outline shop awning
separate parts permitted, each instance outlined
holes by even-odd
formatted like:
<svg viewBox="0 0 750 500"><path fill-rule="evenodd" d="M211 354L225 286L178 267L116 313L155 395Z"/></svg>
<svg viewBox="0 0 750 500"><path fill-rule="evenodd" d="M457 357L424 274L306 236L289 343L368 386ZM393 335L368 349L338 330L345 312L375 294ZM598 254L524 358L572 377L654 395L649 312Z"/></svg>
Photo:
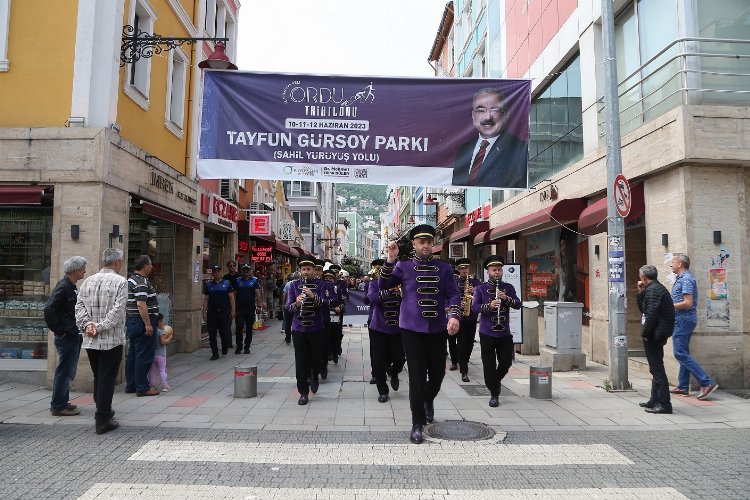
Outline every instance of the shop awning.
<svg viewBox="0 0 750 500"><path fill-rule="evenodd" d="M577 222L582 211L586 208L586 204L585 200L578 198L572 199L564 199L557 202L551 206L532 213L496 227L491 230L489 240L491 242L496 241L504 237L526 231L535 232L550 228L560 224L567 224L573 222Z"/></svg>
<svg viewBox="0 0 750 500"><path fill-rule="evenodd" d="M290 247L298 253L298 257L303 257L312 255L310 252L305 249L301 247L293 246L294 247Z"/></svg>
<svg viewBox="0 0 750 500"><path fill-rule="evenodd" d="M0 205L17 205L21 204L25 205L40 204L44 192L44 188L39 186L2 186L0 189Z"/></svg>
<svg viewBox="0 0 750 500"><path fill-rule="evenodd" d="M595 202L584 209L579 216L578 225L578 231L586 235L591 235L607 231L608 227L607 212L607 199L606 197ZM625 219L626 223L638 217L642 216L645 212L645 206L643 184L642 182L635 185L631 186L631 192L632 200L630 213Z"/></svg>
<svg viewBox="0 0 750 500"><path fill-rule="evenodd" d="M478 246L485 245L490 243L489 239L491 231L487 230L478 234L474 237L473 244L474 246Z"/></svg>
<svg viewBox="0 0 750 500"><path fill-rule="evenodd" d="M157 205L142 200L142 205L143 213L170 222L195 230L199 230L201 227L200 221Z"/></svg>
<svg viewBox="0 0 750 500"><path fill-rule="evenodd" d="M276 250L292 257L299 257L298 251L282 241L276 239L275 246Z"/></svg>
<svg viewBox="0 0 750 500"><path fill-rule="evenodd" d="M441 243L432 247L432 254L440 254L442 251L445 244L445 242L441 242Z"/></svg>
<svg viewBox="0 0 750 500"><path fill-rule="evenodd" d="M457 231L450 235L449 240L451 242L461 241L469 239L474 237L480 233L489 230L489 221L480 221L476 222L470 226Z"/></svg>

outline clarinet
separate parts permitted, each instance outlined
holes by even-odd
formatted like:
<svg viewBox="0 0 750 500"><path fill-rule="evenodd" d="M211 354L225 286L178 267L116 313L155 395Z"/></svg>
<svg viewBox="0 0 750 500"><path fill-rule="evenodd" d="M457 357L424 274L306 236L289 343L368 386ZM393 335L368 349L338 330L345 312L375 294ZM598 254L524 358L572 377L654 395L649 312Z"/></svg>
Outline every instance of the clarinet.
<svg viewBox="0 0 750 500"><path fill-rule="evenodd" d="M495 324L492 329L495 331L504 331L505 328L501 321L502 304L498 304L496 316L495 320ZM500 285L501 281L496 279L495 284L495 300L500 300L500 296L501 290Z"/></svg>

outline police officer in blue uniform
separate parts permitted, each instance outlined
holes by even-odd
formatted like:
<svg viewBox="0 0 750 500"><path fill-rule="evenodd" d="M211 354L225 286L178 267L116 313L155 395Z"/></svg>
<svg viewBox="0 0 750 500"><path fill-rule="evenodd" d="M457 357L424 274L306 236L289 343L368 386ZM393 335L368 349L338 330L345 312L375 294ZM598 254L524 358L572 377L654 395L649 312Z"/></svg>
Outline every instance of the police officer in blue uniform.
<svg viewBox="0 0 750 500"><path fill-rule="evenodd" d="M217 332L221 339L222 349L222 355L226 355L231 343L231 321L235 319L235 292L229 280L221 278L221 266L215 265L212 268L212 279L204 284L203 293L204 297L203 304L203 313L207 326L212 354L211 360L219 359L218 351Z"/></svg>
<svg viewBox="0 0 750 500"><path fill-rule="evenodd" d="M472 304L472 313L481 314L479 325L479 333L485 385L489 389L491 396L489 403L489 407L498 407L501 388L501 381L510 369L513 359L513 340L509 324L509 309L520 309L521 303L514 288L511 284L502 281L504 260L499 255L493 255L486 258L483 265L488 272L488 281L475 288Z"/></svg>
<svg viewBox="0 0 750 500"><path fill-rule="evenodd" d="M399 251L397 240L389 243L387 260L382 267L378 285L381 290L391 289L401 284L402 298L399 319L403 345L409 369L409 394L412 417L412 429L409 440L418 445L423 442L423 425L434 422L434 408L433 401L440 389L445 373L445 336L458 334L459 326L459 305L461 298L450 264L438 259L433 259L432 250L435 228L427 224L421 224L413 227L409 234L414 251L413 258L397 262Z"/></svg>
<svg viewBox="0 0 750 500"><path fill-rule="evenodd" d="M460 323L459 333L456 335L457 341L456 345L458 365L463 382L469 382L468 371L468 364L473 348L477 326L478 315L471 311L471 305L475 288L481 284L479 280L470 276L471 261L467 258L461 258L456 261L456 269L458 273L457 282L458 287L462 295ZM468 315L463 314L468 311Z"/></svg>
<svg viewBox="0 0 750 500"><path fill-rule="evenodd" d="M262 303L261 294L261 285L258 279L253 276L251 266L245 263L241 268L240 276L235 279L236 299L236 311L235 326L236 354L242 353L243 347L243 328L245 329L244 350L244 354L249 354L253 336L253 326L255 319L256 312L260 309Z"/></svg>

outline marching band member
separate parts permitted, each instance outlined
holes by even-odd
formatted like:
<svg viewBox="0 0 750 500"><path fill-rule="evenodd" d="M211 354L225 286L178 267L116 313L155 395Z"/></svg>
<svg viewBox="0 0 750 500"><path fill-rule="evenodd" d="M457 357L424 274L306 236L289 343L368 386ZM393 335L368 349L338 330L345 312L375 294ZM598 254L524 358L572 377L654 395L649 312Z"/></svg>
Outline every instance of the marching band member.
<svg viewBox="0 0 750 500"><path fill-rule="evenodd" d="M486 258L483 265L488 272L488 282L482 284L475 288L471 309L474 314L481 314L479 325L479 333L483 368L485 383L491 394L489 402L489 407L497 407L499 403L499 395L501 391L501 382L511 366L513 359L513 340L509 324L509 308L520 309L521 303L514 288L511 284L502 281L504 263L502 257L493 255Z"/></svg>
<svg viewBox="0 0 750 500"><path fill-rule="evenodd" d="M459 331L457 336L457 356L462 382L469 382L468 371L468 364L472 352L476 332L478 315L471 310L471 304L473 300L474 290L482 283L477 279L470 276L471 261L467 258L461 258L456 261L456 268L459 274L457 281L458 287L462 294L460 325Z"/></svg>
<svg viewBox="0 0 750 500"><path fill-rule="evenodd" d="M415 254L412 259L397 262L399 251L397 241L390 241L388 249L387 260L382 267L378 285L381 290L389 290L401 284L402 302L399 319L403 345L409 369L409 394L412 417L412 429L409 440L417 445L423 442L423 425L434 421L434 400L440 389L445 373L445 335L455 335L459 328L459 305L461 298L450 264L432 257L432 247L435 228L425 223L413 227L409 234Z"/></svg>
<svg viewBox="0 0 750 500"><path fill-rule="evenodd" d="M328 358L337 364L338 360L342 353L343 329L343 321L345 310L345 306L349 299L349 295L346 281L340 277L341 267L337 264L332 264L328 267L334 274L334 287L339 299L339 305L334 308L333 313L338 315L338 320L332 319L330 342L330 346L328 354Z"/></svg>

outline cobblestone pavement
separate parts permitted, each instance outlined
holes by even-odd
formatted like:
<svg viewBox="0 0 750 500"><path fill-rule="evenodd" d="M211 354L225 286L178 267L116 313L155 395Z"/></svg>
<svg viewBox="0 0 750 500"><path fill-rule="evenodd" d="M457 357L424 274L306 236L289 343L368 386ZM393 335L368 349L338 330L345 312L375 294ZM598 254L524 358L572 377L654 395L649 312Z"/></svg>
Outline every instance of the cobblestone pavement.
<svg viewBox="0 0 750 500"><path fill-rule="evenodd" d="M462 383L457 372L448 372L436 402L436 423L475 422L495 436L475 443L430 438L421 447L407 443L410 426L407 374L403 374L402 388L385 404L377 403L377 389L369 383L369 342L364 327L345 328L344 353L338 364L329 363L329 376L307 406L297 406L292 347L285 344L277 322L271 321L268 329L256 333L250 355L229 355L210 363L208 350L171 356L167 362L172 390L156 397L138 398L118 386L113 403L121 428L103 436L93 434L93 400L89 393L71 392L82 413L76 417L52 417L49 412L50 392L43 388L15 383L0 384L0 498L131 498L136 497L274 499L417 498L421 499L546 498L655 498L750 498L750 462L745 454L750 444L750 402L719 389L708 402L691 397L675 397L673 415L648 415L637 405L648 396L650 381L645 374L629 373L635 391L606 392L601 387L608 374L607 367L590 362L586 371L553 373L551 401L529 398L529 368L539 357L519 355L503 385L500 408L488 408L477 347L469 367L470 383ZM234 366L244 361L258 366L258 398L234 399Z"/></svg>
<svg viewBox="0 0 750 500"><path fill-rule="evenodd" d="M127 427L103 436L95 436L88 426L41 426L10 424L0 426L0 497L5 499L50 498L130 498L137 497L266 499L271 498L460 498L635 498L746 499L750 490L750 462L745 455L750 444L750 430L608 432L604 431L510 432L501 439L470 443L428 442L420 446L405 445L401 432L340 432L186 429ZM164 443L186 443L179 461L164 450ZM506 457L496 463L480 465L487 456ZM581 462L581 452L587 448L597 451ZM430 462L436 455L441 457L438 463Z"/></svg>

